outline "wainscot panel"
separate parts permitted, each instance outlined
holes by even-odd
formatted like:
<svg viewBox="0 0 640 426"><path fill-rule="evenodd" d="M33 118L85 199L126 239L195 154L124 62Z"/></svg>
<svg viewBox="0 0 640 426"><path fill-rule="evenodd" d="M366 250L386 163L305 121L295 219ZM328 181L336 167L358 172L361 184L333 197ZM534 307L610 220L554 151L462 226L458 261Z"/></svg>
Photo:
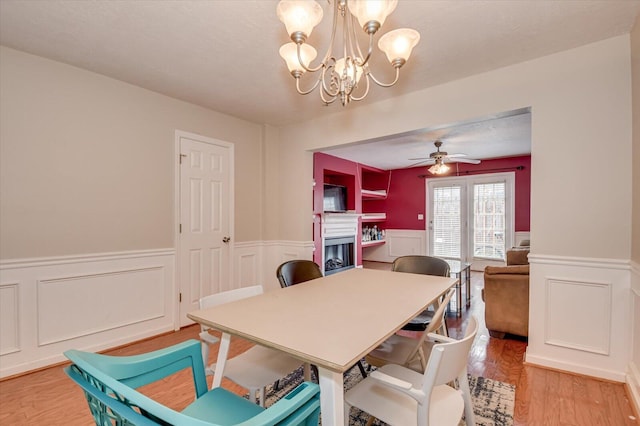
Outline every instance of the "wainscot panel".
<svg viewBox="0 0 640 426"><path fill-rule="evenodd" d="M261 241L241 242L234 245L234 281L235 288L244 287L259 284L264 285L265 291L280 289L276 274L276 269L283 262L295 259L306 259L311 260L313 256L314 245L312 241L274 241Z"/></svg>
<svg viewBox="0 0 640 426"><path fill-rule="evenodd" d="M530 254L530 297L529 342L526 355L526 362L615 381L624 382L630 359L633 332L631 292L631 268L628 260L576 258Z"/></svg>
<svg viewBox="0 0 640 426"><path fill-rule="evenodd" d="M167 249L51 258L3 261L0 265L0 314L2 338L0 345L0 377L5 377L64 361L63 351L73 348L92 351L100 351L166 332L174 329L174 271L175 253L173 249Z"/></svg>
<svg viewBox="0 0 640 426"><path fill-rule="evenodd" d="M371 247L363 248L363 260L382 262L393 262L397 257L407 255L426 255L426 231L418 230L404 230L388 229L385 233L385 244Z"/></svg>

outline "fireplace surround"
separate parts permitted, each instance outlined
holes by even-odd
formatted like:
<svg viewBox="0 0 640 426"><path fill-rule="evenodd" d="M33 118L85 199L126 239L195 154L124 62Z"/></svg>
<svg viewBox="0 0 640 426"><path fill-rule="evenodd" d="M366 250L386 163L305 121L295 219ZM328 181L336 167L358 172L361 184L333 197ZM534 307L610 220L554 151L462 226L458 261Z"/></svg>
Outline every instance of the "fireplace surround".
<svg viewBox="0 0 640 426"><path fill-rule="evenodd" d="M321 265L324 275L328 275L356 267L357 263L357 255L356 236L358 232L358 219L359 215L348 213L325 213L322 218L322 260Z"/></svg>

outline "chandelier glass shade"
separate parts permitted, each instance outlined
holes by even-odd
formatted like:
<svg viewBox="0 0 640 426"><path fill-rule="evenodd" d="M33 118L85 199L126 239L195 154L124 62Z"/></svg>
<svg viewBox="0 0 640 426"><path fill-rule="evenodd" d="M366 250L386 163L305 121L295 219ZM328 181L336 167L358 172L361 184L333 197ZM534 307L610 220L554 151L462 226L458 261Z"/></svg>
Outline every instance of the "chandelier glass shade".
<svg viewBox="0 0 640 426"><path fill-rule="evenodd" d="M380 86L387 87L393 86L399 80L400 68L407 62L412 50L419 41L420 35L416 30L406 28L393 30L383 35L378 42L378 48L385 53L391 65L395 70L395 78L390 82L383 82L375 78L369 68L369 60L373 52L375 35L395 8L398 0L329 0L333 5L333 20L331 38L328 48L319 64L311 65L317 55L317 51L307 41L315 26L321 22L323 15L323 8L315 0L281 0L277 7L277 16L284 24L292 42L282 46L279 51L296 83L296 88L299 94L309 94L319 87L319 91L322 102L328 105L339 99L343 105L364 99L368 94L371 81ZM304 73L317 73L318 77L309 89L301 89L301 79ZM366 49L361 49L356 31L359 26L368 37L368 45Z"/></svg>
<svg viewBox="0 0 640 426"><path fill-rule="evenodd" d="M431 174L436 174L434 175L442 174L446 173L450 168L449 166L445 164L442 158L437 158L435 164L431 166L428 170Z"/></svg>

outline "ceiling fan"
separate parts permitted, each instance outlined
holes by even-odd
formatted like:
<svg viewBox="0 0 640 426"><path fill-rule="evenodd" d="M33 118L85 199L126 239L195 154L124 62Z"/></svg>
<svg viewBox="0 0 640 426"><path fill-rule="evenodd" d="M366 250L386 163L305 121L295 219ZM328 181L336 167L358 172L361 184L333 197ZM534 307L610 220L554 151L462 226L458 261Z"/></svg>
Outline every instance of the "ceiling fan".
<svg viewBox="0 0 640 426"><path fill-rule="evenodd" d="M444 142L438 140L434 142L437 151L430 153L429 157L411 158L408 160L421 160L413 166L421 164L432 165L428 170L433 174L442 174L449 170L449 166L444 163L454 163L456 162L474 164L478 164L482 161L475 159L465 158L466 154L459 153L455 154L449 154L444 151L440 151L440 148Z"/></svg>

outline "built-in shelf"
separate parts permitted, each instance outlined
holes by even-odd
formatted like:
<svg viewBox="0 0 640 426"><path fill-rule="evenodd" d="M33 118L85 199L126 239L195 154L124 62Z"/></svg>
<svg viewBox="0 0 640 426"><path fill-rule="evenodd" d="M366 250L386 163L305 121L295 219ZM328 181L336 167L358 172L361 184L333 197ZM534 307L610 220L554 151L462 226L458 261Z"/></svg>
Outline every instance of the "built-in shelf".
<svg viewBox="0 0 640 426"><path fill-rule="evenodd" d="M364 213L360 216L362 217L362 221L363 223L368 222L381 222L386 220L386 213Z"/></svg>
<svg viewBox="0 0 640 426"><path fill-rule="evenodd" d="M371 241L362 241L362 246L363 248L368 247L382 245L386 243L386 241L384 240L373 240Z"/></svg>
<svg viewBox="0 0 640 426"><path fill-rule="evenodd" d="M387 190L371 190L361 189L361 196L363 200L367 200L386 199L387 197Z"/></svg>

